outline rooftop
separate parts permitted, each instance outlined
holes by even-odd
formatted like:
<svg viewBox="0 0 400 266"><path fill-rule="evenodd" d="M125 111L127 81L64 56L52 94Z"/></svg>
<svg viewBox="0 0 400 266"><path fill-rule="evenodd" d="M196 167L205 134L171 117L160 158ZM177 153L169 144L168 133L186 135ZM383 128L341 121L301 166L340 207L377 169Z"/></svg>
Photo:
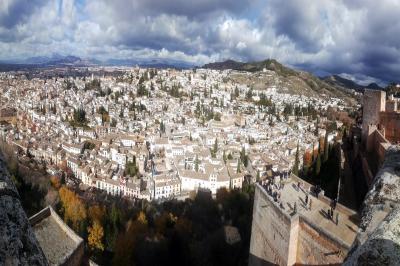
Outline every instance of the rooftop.
<svg viewBox="0 0 400 266"><path fill-rule="evenodd" d="M50 265L61 265L70 259L78 249L82 248L83 252L83 240L70 229L61 219L51 207L47 207L29 219L36 237Z"/></svg>
<svg viewBox="0 0 400 266"><path fill-rule="evenodd" d="M317 226L334 238L345 244L349 247L352 245L357 234L359 217L355 211L351 210L340 204L336 204L332 220L328 215L328 209L330 212L332 200L323 195L323 192L319 193L318 198L312 191L314 187L310 184L299 178L297 176L291 175L288 179L283 179L279 182L275 182L270 185L271 193L267 193L267 185L264 184L262 191L281 209L283 213L290 217L294 217L297 214L301 216L304 220ZM275 202L273 195L275 191L280 197ZM336 216L338 214L338 222L336 225ZM296 211L294 211L294 205L296 205ZM308 196L307 203L306 202L306 195ZM282 184L279 189L280 182ZM310 206L310 201L312 202L311 207Z"/></svg>

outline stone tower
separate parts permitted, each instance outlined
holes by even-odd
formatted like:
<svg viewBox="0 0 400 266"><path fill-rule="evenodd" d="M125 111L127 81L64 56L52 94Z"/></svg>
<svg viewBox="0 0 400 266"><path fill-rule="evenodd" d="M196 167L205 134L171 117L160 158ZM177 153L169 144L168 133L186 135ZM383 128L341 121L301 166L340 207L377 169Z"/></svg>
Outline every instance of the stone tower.
<svg viewBox="0 0 400 266"><path fill-rule="evenodd" d="M362 135L364 142L368 136L369 126L372 125L379 125L379 113L385 111L386 101L386 92L378 90L365 89L363 99L363 114L362 131Z"/></svg>

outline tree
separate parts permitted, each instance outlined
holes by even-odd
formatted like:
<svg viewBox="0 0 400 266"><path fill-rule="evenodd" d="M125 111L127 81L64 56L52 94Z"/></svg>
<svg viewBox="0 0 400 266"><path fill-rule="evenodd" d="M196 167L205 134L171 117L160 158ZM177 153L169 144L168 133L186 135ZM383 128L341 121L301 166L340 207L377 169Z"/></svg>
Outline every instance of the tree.
<svg viewBox="0 0 400 266"><path fill-rule="evenodd" d="M319 131L318 122L315 126L314 136L315 134L315 136L319 136Z"/></svg>
<svg viewBox="0 0 400 266"><path fill-rule="evenodd" d="M235 95L234 93L236 99L237 98L238 98L240 94L239 88L236 86L235 89Z"/></svg>
<svg viewBox="0 0 400 266"><path fill-rule="evenodd" d="M216 137L214 144L212 153L212 157L215 158L216 156L216 154L218 150L218 140Z"/></svg>
<svg viewBox="0 0 400 266"><path fill-rule="evenodd" d="M124 173L126 176L130 176L132 177L136 176L138 172L138 168L136 164L136 159L134 156L132 162L128 162L125 166L125 170Z"/></svg>
<svg viewBox="0 0 400 266"><path fill-rule="evenodd" d="M321 157L319 153L317 156L315 168L315 175L317 178L320 173L321 169Z"/></svg>
<svg viewBox="0 0 400 266"><path fill-rule="evenodd" d="M103 226L98 221L94 221L93 225L87 229L89 234L88 237L88 244L91 250L103 251L104 250L104 246L103 241L104 233Z"/></svg>
<svg viewBox="0 0 400 266"><path fill-rule="evenodd" d="M239 158L238 157L237 164L237 168L236 173L241 173L240 164L241 163Z"/></svg>
<svg viewBox="0 0 400 266"><path fill-rule="evenodd" d="M78 197L75 193L64 186L60 188L59 193L64 215L64 221L72 223L72 227L75 231L80 232L82 223L86 221L85 220L87 216L85 204Z"/></svg>
<svg viewBox="0 0 400 266"><path fill-rule="evenodd" d="M315 159L315 145L313 142L312 151L311 152L312 158L311 159L313 163Z"/></svg>
<svg viewBox="0 0 400 266"><path fill-rule="evenodd" d="M199 168L199 160L197 155L196 154L195 163L194 161L195 167L195 171L198 172Z"/></svg>
<svg viewBox="0 0 400 266"><path fill-rule="evenodd" d="M298 142L295 156L295 163L294 163L292 171L294 175L298 176L299 172L298 174L299 164L299 144Z"/></svg>
<svg viewBox="0 0 400 266"><path fill-rule="evenodd" d="M85 141L81 152L81 153L85 152L83 151L87 149L89 150L93 150L95 148L95 144L94 143L89 141Z"/></svg>
<svg viewBox="0 0 400 266"><path fill-rule="evenodd" d="M61 186L61 179L58 177L54 175L50 177L50 181L52 186L56 189L59 189Z"/></svg>
<svg viewBox="0 0 400 266"><path fill-rule="evenodd" d="M115 127L117 125L117 121L113 118L110 125L111 127Z"/></svg>
<svg viewBox="0 0 400 266"><path fill-rule="evenodd" d="M161 133L165 133L165 126L162 120L160 123L160 131Z"/></svg>
<svg viewBox="0 0 400 266"><path fill-rule="evenodd" d="M81 108L76 109L78 110L74 110L73 118L75 122L76 123L81 124L85 124L87 122L86 117L86 112Z"/></svg>
<svg viewBox="0 0 400 266"><path fill-rule="evenodd" d="M323 161L324 163L328 161L329 155L329 148L328 135L328 131L326 131L324 142L324 156Z"/></svg>
<svg viewBox="0 0 400 266"><path fill-rule="evenodd" d="M105 208L104 207L97 204L95 205L93 205L88 208L88 217L93 221L91 222L99 221L97 222L102 222L106 214Z"/></svg>
<svg viewBox="0 0 400 266"><path fill-rule="evenodd" d="M141 210L137 218L137 221L144 225L147 225L148 222L147 221L146 214L142 211Z"/></svg>
<svg viewBox="0 0 400 266"><path fill-rule="evenodd" d="M251 101L253 96L253 93L251 88L247 91L246 95L246 99L249 101Z"/></svg>
<svg viewBox="0 0 400 266"><path fill-rule="evenodd" d="M303 176L307 178L309 173L309 170L311 166L312 162L312 156L311 154L308 150L304 152L303 159Z"/></svg>
<svg viewBox="0 0 400 266"><path fill-rule="evenodd" d="M247 167L248 163L248 156L246 154L244 146L243 146L240 154L240 158L244 166Z"/></svg>

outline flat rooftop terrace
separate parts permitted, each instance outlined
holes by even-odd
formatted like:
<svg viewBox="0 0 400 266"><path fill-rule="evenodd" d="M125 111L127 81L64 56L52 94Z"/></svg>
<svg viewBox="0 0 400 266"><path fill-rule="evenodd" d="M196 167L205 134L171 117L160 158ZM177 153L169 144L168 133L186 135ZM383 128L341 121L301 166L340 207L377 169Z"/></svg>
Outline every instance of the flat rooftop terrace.
<svg viewBox="0 0 400 266"><path fill-rule="evenodd" d="M262 190L275 205L285 214L290 217L293 217L297 214L309 223L319 228L331 236L350 247L353 243L356 237L358 229L359 219L358 213L340 204L336 204L334 209L332 218L327 214L331 210L332 200L324 196L322 191L318 196L312 192L313 186L296 176L292 175L288 178L273 182L269 186L265 184L261 185ZM338 221L336 224L336 217L338 213ZM307 203L305 201L308 196ZM311 200L311 209L310 207Z"/></svg>
<svg viewBox="0 0 400 266"><path fill-rule="evenodd" d="M49 265L61 265L65 263L80 246L84 241L72 231L50 207L43 209L43 210L34 216L30 218L30 221L35 235L48 261Z"/></svg>

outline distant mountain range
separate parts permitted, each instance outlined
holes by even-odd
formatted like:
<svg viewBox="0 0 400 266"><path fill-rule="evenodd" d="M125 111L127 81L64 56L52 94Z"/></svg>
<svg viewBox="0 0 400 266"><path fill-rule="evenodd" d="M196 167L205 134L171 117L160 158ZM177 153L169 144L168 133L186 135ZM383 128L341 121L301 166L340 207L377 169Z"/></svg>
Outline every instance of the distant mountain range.
<svg viewBox="0 0 400 266"><path fill-rule="evenodd" d="M261 71L265 69L273 71L288 82L297 84L299 79L304 83L299 87L304 86L317 92L322 92L338 90L346 92L357 91L363 91L364 88L377 89L383 89L373 82L367 86L360 85L351 80L335 75L320 78L315 76L308 72L304 71L295 70L283 65L274 59L268 59L263 61L251 62L244 63L232 60L228 60L221 62L210 63L203 66L203 68L222 70L229 69L252 72ZM103 61L95 59L85 59L72 55L66 55L54 54L50 56L41 56L33 57L21 60L0 61L0 71L25 70L37 68L76 66L74 67L95 66L134 66L162 68L166 68L187 69L196 67L192 64L181 60L165 59L110 59Z"/></svg>
<svg viewBox="0 0 400 266"><path fill-rule="evenodd" d="M22 60L18 60L0 61L0 71L11 70L15 70L46 67L51 67L58 66L56 67L71 66L79 67L82 66L136 66L162 68L174 68L183 69L192 68L194 65L183 61L176 60L162 59L110 59L103 61L95 59L83 59L79 57L71 55L64 56L59 54L54 54L51 56L41 56L33 57Z"/></svg>
<svg viewBox="0 0 400 266"><path fill-rule="evenodd" d="M241 71L245 71L252 72L261 71L265 69L273 71L279 75L286 78L291 77L297 77L302 79L311 86L311 88L316 86L329 89L331 87L344 91L353 90L361 92L366 88L379 90L384 89L375 83L372 83L366 86L358 84L351 80L342 77L338 75L333 75L320 78L315 76L310 73L303 71L294 70L281 64L277 60L273 59L268 59L263 61L251 62L245 63L232 60L228 60L221 62L210 63L203 66L203 68L222 70L231 69Z"/></svg>
<svg viewBox="0 0 400 266"><path fill-rule="evenodd" d="M351 80L342 77L338 75L330 75L332 76L327 76L322 78L325 82L334 86L346 88L361 92L362 91L366 88L369 89L382 90L383 88L378 85L379 84L373 83L368 84L370 85L365 86L358 84L355 82Z"/></svg>

